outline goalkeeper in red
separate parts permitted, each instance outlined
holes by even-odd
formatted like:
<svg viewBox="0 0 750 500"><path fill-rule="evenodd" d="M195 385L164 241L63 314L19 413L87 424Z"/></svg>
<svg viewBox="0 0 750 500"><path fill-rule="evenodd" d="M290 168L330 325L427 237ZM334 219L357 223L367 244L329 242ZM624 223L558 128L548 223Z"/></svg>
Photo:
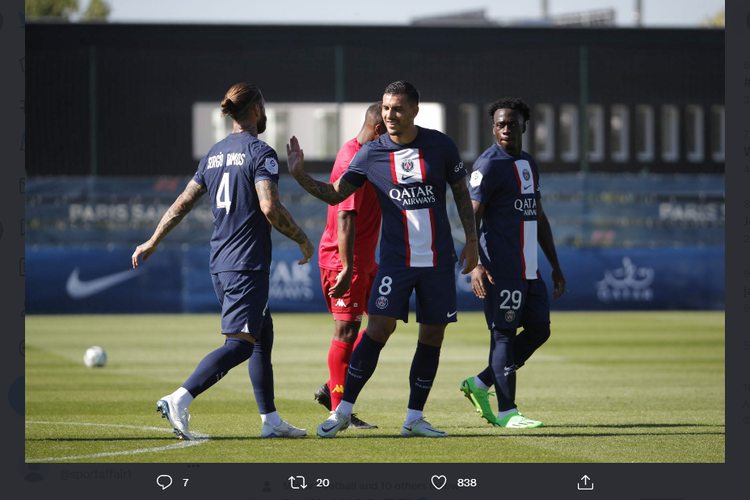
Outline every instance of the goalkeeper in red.
<svg viewBox="0 0 750 500"><path fill-rule="evenodd" d="M528 106L519 99L505 98L494 102L489 111L497 141L478 158L474 165L469 185L479 236L480 264L472 271L471 280L474 293L483 300L486 320L491 333L489 365L483 372L462 382L460 388L484 419L495 426L511 428L525 428L542 427L542 422L528 419L519 412L515 404L516 372L550 336L550 312L547 288L537 269L537 242L552 267L553 298L558 299L565 291L565 281L557 256L549 222L542 208L538 168L533 158L522 150L522 140L530 115ZM489 402L489 389L493 384L497 393L499 412L494 415ZM519 327L524 329L516 336Z"/></svg>
<svg viewBox="0 0 750 500"><path fill-rule="evenodd" d="M381 224L381 209L375 190L367 181L363 187L339 204L328 207L327 223L319 245L319 262L323 290L329 312L333 315L335 325L334 336L328 352L329 380L316 391L315 399L330 411L335 410L341 401L347 371L353 350L364 331L359 331L363 315L368 312L367 305L378 268L375 257ZM386 130L381 114L382 104L378 102L369 106L361 129L357 136L344 144L339 151L333 166L330 179L332 183L339 179L363 145L380 137ZM377 428L352 414L348 429L366 429Z"/></svg>

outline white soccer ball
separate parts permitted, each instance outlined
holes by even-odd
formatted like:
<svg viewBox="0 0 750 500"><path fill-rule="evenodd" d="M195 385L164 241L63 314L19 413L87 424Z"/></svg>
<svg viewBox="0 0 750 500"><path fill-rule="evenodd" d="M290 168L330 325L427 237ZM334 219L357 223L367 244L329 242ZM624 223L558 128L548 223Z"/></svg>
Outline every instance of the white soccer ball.
<svg viewBox="0 0 750 500"><path fill-rule="evenodd" d="M83 358L85 365L90 368L95 367L101 367L105 365L107 360L107 355L103 348L98 346L94 346L87 349Z"/></svg>

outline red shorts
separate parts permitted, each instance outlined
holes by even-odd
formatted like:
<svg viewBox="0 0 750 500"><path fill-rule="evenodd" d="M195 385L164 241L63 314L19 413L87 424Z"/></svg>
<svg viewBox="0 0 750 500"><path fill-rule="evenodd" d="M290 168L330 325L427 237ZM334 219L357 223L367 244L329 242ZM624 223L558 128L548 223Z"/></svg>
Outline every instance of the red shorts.
<svg viewBox="0 0 750 500"><path fill-rule="evenodd" d="M363 318L363 314L368 312L367 306L373 282L377 272L377 268L370 274L354 272L352 276L352 283L350 288L345 295L339 298L333 298L328 295L328 291L336 283L336 279L340 271L325 269L321 269L321 277L322 287L329 312L333 314L334 319L353 322L360 322Z"/></svg>

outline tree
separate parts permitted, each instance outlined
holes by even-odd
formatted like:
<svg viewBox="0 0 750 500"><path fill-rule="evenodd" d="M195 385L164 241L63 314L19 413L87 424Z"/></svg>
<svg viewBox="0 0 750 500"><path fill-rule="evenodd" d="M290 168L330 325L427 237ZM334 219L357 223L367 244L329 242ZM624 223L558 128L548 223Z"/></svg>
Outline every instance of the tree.
<svg viewBox="0 0 750 500"><path fill-rule="evenodd" d="M83 14L79 14L79 0L27 0L25 6L25 13L27 18L56 18L69 21L72 15L78 17L85 21L100 20L106 20L111 11L109 4L104 0L91 0Z"/></svg>
<svg viewBox="0 0 750 500"><path fill-rule="evenodd" d="M103 0L91 0L86 10L83 15L82 19L86 21L106 20L110 13L111 9L107 2Z"/></svg>
<svg viewBox="0 0 750 500"><path fill-rule="evenodd" d="M725 27L725 9L721 9L717 14L705 18L701 24L706 27L714 27L721 28Z"/></svg>
<svg viewBox="0 0 750 500"><path fill-rule="evenodd" d="M63 18L67 20L71 15L76 13L79 7L78 0L27 0L25 3L25 16L31 18L44 17Z"/></svg>

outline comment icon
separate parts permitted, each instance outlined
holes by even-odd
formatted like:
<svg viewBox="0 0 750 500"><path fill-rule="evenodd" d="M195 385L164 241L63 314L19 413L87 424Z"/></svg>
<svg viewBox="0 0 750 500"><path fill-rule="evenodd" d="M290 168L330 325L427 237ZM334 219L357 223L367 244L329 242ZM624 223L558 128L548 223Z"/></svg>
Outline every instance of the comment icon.
<svg viewBox="0 0 750 500"><path fill-rule="evenodd" d="M172 480L171 476L167 475L159 475L156 479L156 483L164 490L171 486L172 484Z"/></svg>

